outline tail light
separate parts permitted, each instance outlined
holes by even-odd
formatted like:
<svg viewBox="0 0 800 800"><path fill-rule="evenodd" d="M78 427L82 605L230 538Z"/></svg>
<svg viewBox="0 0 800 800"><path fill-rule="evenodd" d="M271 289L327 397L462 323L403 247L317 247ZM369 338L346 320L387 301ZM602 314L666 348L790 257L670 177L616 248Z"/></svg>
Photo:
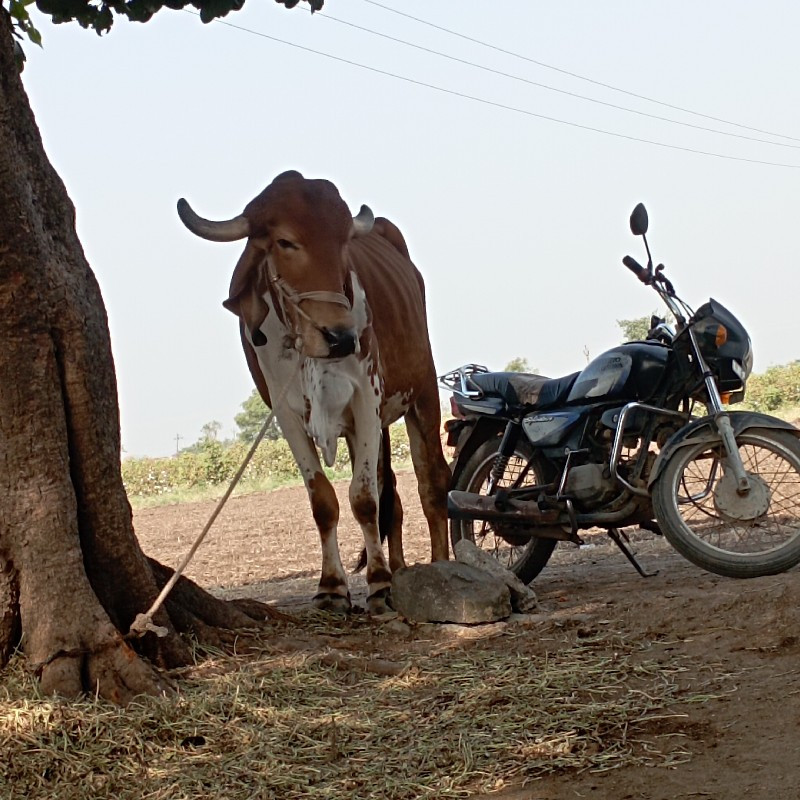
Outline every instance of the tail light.
<svg viewBox="0 0 800 800"><path fill-rule="evenodd" d="M454 418L463 419L465 416L457 404L455 397L451 394L450 401L451 413Z"/></svg>

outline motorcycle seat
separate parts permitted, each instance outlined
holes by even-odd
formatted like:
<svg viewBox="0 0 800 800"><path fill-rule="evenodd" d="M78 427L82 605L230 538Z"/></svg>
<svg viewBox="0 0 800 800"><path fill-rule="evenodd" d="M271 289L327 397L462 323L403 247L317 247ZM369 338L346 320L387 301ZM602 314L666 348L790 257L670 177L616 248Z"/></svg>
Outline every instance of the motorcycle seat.
<svg viewBox="0 0 800 800"><path fill-rule="evenodd" d="M487 372L470 375L470 381L487 396L499 397L512 406L523 406L532 410L545 408L564 403L580 372L554 379L539 375L511 372Z"/></svg>

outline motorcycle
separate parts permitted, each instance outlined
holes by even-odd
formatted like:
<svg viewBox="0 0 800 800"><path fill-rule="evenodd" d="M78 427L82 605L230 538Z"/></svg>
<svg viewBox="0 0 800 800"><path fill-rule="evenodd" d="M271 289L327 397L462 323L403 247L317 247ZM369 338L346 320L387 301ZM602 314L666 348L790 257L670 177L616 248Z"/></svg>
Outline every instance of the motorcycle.
<svg viewBox="0 0 800 800"><path fill-rule="evenodd" d="M648 214L640 203L630 217L631 232L642 238L648 259L645 268L629 255L622 261L642 283L654 289L671 313L675 324L654 316L646 340L624 343L595 358L582 371L558 378L508 372L493 372L472 363L439 377L440 386L450 391L454 417L446 423L448 443L455 448L448 508L452 545L465 538L490 551L527 584L545 567L558 541L583 544L579 531L603 528L641 574L647 575L625 543L630 541L623 528L633 526L664 536L677 551L694 564L718 575L745 578L784 572L800 561L800 430L773 416L728 408L743 399L753 362L750 338L739 320L714 298L694 310L678 296L661 263L654 268L647 237Z"/></svg>

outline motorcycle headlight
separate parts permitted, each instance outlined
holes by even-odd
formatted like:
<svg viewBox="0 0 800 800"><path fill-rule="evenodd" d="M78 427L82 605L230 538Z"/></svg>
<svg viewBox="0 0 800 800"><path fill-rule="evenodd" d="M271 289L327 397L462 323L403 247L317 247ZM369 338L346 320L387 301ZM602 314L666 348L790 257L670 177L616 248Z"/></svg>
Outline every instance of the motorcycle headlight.
<svg viewBox="0 0 800 800"><path fill-rule="evenodd" d="M728 340L728 331L725 326L712 317L709 317L696 323L695 329L703 345L706 345L701 349L713 348L718 349L724 345Z"/></svg>

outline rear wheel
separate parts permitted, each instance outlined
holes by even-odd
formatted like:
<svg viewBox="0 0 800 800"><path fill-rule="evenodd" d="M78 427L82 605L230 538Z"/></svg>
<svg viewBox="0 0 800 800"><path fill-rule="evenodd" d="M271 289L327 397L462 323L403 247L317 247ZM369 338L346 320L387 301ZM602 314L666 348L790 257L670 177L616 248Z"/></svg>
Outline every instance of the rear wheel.
<svg viewBox="0 0 800 800"><path fill-rule="evenodd" d="M526 584L531 582L546 565L556 545L556 540L535 537L528 539L530 528L474 520L451 520L450 525L451 542L453 546L462 539L470 540L512 572ZM501 438L494 438L482 444L472 456L451 488L455 490L488 495L489 478L498 453ZM524 440L517 444L496 488L521 487L545 483L549 480L546 466L535 459L526 474L525 468L534 456L533 448Z"/></svg>
<svg viewBox="0 0 800 800"><path fill-rule="evenodd" d="M769 429L752 429L739 434L736 439L742 461L750 479L751 489L747 496L738 496L732 474L724 471L724 452L721 443L702 442L684 446L674 453L653 489L653 505L665 536L675 549L701 568L724 576L746 578L780 573L800 563L800 443L796 437L786 432Z"/></svg>

